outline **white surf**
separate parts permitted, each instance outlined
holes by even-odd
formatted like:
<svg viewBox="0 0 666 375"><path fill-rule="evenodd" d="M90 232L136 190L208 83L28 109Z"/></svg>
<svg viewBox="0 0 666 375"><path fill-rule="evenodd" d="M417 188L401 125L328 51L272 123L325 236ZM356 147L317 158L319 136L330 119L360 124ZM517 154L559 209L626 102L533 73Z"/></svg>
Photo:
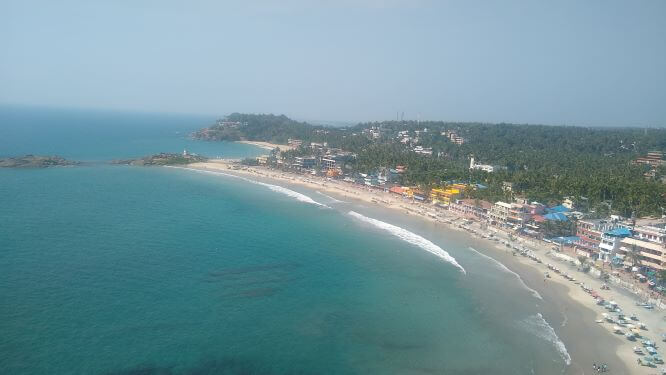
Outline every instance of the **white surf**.
<svg viewBox="0 0 666 375"><path fill-rule="evenodd" d="M407 242L417 246L439 257L449 263L460 269L462 273L466 274L465 269L447 252L430 241L418 235L403 228L375 219L367 217L351 210L348 214L362 221L384 230L401 239Z"/></svg>
<svg viewBox="0 0 666 375"><path fill-rule="evenodd" d="M571 365L571 358L563 342L559 338L552 327L543 317L539 312L537 314L529 317L522 321L522 328L535 335L551 343L558 351L560 355L567 365Z"/></svg>
<svg viewBox="0 0 666 375"><path fill-rule="evenodd" d="M468 248L482 257L491 261L500 269L515 276L523 287L531 293L534 297L538 299L543 300L542 296L535 290L529 287L517 273L511 270L502 263L495 259L489 256L482 253L471 247Z"/></svg>
<svg viewBox="0 0 666 375"><path fill-rule="evenodd" d="M266 183L254 180L244 177L232 174L216 171L197 169L193 168L181 167L175 167L169 166L172 168L182 169L205 173L220 175L237 178L251 183L267 187L271 190L285 195L295 199L302 202L317 205L322 207L331 208L324 204L317 202L308 196L304 194L297 192L281 186Z"/></svg>

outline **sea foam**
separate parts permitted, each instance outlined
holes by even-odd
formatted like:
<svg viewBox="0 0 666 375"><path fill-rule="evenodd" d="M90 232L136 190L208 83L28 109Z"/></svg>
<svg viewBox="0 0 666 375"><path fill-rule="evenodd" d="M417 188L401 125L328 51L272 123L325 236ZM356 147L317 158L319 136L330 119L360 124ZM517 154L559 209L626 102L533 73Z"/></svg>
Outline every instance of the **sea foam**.
<svg viewBox="0 0 666 375"><path fill-rule="evenodd" d="M317 193L329 199L333 203L346 203L346 202L336 199L328 195L321 192L322 191L317 191Z"/></svg>
<svg viewBox="0 0 666 375"><path fill-rule="evenodd" d="M439 257L460 269L462 273L466 274L465 269L447 252L430 241L416 234L405 229L382 221L367 217L351 210L348 214L362 221L384 230L403 240L419 247Z"/></svg>
<svg viewBox="0 0 666 375"><path fill-rule="evenodd" d="M551 343L556 348L560 355L567 365L571 365L571 358L563 342L559 338L554 330L539 312L521 321L522 325L521 327L531 333Z"/></svg>
<svg viewBox="0 0 666 375"><path fill-rule="evenodd" d="M482 257L491 261L500 269L515 276L523 287L531 293L534 297L538 299L543 300L542 296L535 290L529 287L517 273L511 270L502 263L495 259L489 256L482 253L471 247L468 248Z"/></svg>
<svg viewBox="0 0 666 375"><path fill-rule="evenodd" d="M266 183L254 180L244 177L232 174L216 171L197 169L193 168L179 167L170 167L173 168L189 170L197 172L213 174L220 175L237 178L248 182L266 187L273 191L280 193L295 199L302 202L317 205L322 207L331 208L324 204L317 202L308 196L304 194L297 192L281 186Z"/></svg>

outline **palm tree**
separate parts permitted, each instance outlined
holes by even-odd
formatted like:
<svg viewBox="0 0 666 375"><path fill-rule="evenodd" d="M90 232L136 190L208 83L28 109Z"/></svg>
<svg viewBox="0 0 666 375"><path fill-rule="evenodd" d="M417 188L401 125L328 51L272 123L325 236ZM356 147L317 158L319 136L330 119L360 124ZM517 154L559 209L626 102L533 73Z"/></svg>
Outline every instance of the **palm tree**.
<svg viewBox="0 0 666 375"><path fill-rule="evenodd" d="M577 257L577 258L579 261L581 266L581 270L584 272L585 272L589 271L590 267L588 263L588 258L585 256L581 256L583 255Z"/></svg>
<svg viewBox="0 0 666 375"><path fill-rule="evenodd" d="M637 251L635 244L634 246L633 244L632 249L628 254L632 262L632 266L641 266L641 256L639 251Z"/></svg>
<svg viewBox="0 0 666 375"><path fill-rule="evenodd" d="M659 270L661 271L657 272L656 277L660 284L664 284L666 281L666 270Z"/></svg>

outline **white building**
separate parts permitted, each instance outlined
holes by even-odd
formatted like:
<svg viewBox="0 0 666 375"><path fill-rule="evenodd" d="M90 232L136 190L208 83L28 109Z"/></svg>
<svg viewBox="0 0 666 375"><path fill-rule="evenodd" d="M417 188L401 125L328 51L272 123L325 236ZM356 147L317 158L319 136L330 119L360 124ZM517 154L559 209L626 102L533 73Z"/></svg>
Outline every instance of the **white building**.
<svg viewBox="0 0 666 375"><path fill-rule="evenodd" d="M491 207L489 215L490 219L498 223L502 224L506 223L512 207L513 206L509 203L498 201Z"/></svg>
<svg viewBox="0 0 666 375"><path fill-rule="evenodd" d="M474 157L472 156L470 160L470 165L469 169L472 170L481 170L490 173L492 173L500 169L505 169L505 167L491 165L483 164L475 164L474 161Z"/></svg>

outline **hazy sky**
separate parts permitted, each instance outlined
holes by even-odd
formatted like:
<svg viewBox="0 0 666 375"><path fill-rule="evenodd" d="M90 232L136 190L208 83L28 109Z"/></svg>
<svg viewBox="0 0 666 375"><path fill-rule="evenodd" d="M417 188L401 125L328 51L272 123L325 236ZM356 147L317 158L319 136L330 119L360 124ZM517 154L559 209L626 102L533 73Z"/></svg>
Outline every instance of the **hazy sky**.
<svg viewBox="0 0 666 375"><path fill-rule="evenodd" d="M404 110L406 118L474 121L594 125L641 125L666 126L666 1L560 0L493 1L363 0L188 1L0 0L0 103L214 114L241 112L283 113L301 119L361 121L391 119Z"/></svg>

